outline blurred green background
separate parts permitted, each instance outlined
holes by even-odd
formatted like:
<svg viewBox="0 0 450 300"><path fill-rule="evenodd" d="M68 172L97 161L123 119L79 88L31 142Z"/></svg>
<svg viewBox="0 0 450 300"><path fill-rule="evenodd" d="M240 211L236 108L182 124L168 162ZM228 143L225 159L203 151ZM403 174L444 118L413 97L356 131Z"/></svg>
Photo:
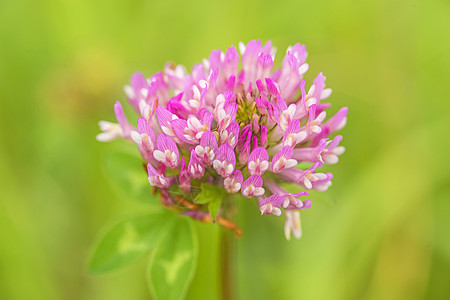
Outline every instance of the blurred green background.
<svg viewBox="0 0 450 300"><path fill-rule="evenodd" d="M230 45L256 38L273 41L278 50L278 63L287 46L298 42L306 44L310 69L306 77L308 86L318 72L325 72L327 86L333 89L331 114L344 105L350 109L347 127L342 132L347 150L337 165L329 167L335 176L330 191L312 196L313 208L302 214L304 237L300 240L284 241L283 218L260 217L254 202L242 203L238 218L245 235L237 242L237 286L240 299L450 299L450 187L449 156L450 2L442 0L366 1L146 1L2 0L0 6L0 299L149 299L144 275L147 260L142 260L127 269L105 276L95 277L87 273L86 262L90 247L101 228L109 222L146 208L116 195L104 171L103 156L121 145L122 141L104 144L95 141L98 120L114 120L113 102L126 100L122 90L132 73L140 69L147 77L161 69L168 59L190 67L217 48L224 50ZM201 257L197 272L188 299L215 299L216 292L217 227L200 225Z"/></svg>

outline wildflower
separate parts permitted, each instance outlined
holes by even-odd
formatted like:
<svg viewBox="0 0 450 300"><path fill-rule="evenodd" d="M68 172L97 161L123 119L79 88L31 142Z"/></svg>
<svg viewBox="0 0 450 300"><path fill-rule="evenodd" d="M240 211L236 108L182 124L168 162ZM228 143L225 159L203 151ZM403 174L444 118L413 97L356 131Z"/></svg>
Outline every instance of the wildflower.
<svg viewBox="0 0 450 300"><path fill-rule="evenodd" d="M326 110L331 104L322 102L331 95L331 89L325 88L325 78L322 73L318 74L307 90L303 76L310 67L306 62L307 53L304 45L299 44L289 47L279 69L274 69L275 50L270 41L263 45L259 40L252 40L246 45L239 43L241 56L233 45L225 51L215 50L200 64L195 65L189 74L183 66L166 65L164 71L146 78L140 73L134 74L125 89L128 101L140 115L135 129L128 121L119 102L114 107L118 124L100 121L101 132L96 138L102 142L121 137L133 141L148 165L148 178L150 185L160 189L168 206L173 200L168 188L180 188L184 194L200 189L203 182L223 187L224 193L258 199L260 213L279 216L284 213L286 217L285 230L286 238L301 236L300 211L311 207L311 200L299 200L308 194L307 190L325 191L331 184L332 174L318 171L325 165L337 163L345 149L340 144L342 136L329 137L345 125L348 109L344 107L328 119ZM187 209L184 214L204 220L208 214L200 205L194 205L196 211ZM291 193L282 188L284 183L294 183L303 188L303 192ZM239 71L239 58L242 66Z"/></svg>

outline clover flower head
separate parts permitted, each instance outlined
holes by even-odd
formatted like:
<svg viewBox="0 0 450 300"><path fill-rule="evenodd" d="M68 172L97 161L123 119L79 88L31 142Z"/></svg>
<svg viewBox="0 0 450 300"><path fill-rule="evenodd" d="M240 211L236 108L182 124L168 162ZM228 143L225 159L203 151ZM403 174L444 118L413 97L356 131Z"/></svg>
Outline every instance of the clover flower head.
<svg viewBox="0 0 450 300"><path fill-rule="evenodd" d="M310 67L306 62L307 53L304 45L298 44L288 48L280 68L274 69L275 49L270 41L263 45L259 40L252 40L246 45L239 43L240 56L235 46L228 47L227 51L213 50L208 58L193 67L189 74L182 65L167 64L163 70L147 78L139 72L132 75L130 82L124 89L129 102L140 116L136 128L129 123L119 102L114 106L118 124L100 121L101 132L97 137L99 141L108 141L120 137L134 141L147 165L149 183L167 197L164 203L175 202L171 189L180 188L186 195L199 190L203 184L211 184L222 187L225 193L258 199L260 214L280 216L284 213L286 217L285 230L286 237L290 238L291 232L297 237L301 237L300 216L299 211L311 207L311 201L298 199L308 195L308 190L326 191L331 184L332 174L319 171L324 165L337 163L340 155L346 150L340 144L342 136L329 137L346 125L347 107L342 108L333 116L327 119L326 110L331 104L324 102L331 94L331 89L325 87L325 78L322 73L317 74L307 93L303 76ZM298 193L290 193L281 187L286 183L295 183L304 190ZM204 217L205 213L196 205L187 215Z"/></svg>

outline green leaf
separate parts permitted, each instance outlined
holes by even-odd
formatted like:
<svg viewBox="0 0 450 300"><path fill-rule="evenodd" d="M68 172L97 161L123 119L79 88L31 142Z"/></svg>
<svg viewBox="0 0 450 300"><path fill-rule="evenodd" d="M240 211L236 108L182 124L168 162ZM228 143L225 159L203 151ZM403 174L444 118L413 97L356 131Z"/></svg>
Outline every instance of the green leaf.
<svg viewBox="0 0 450 300"><path fill-rule="evenodd" d="M212 201L209 202L208 209L210 213L210 214L214 220L215 220L218 213L221 205L222 203L222 198L218 197L214 197Z"/></svg>
<svg viewBox="0 0 450 300"><path fill-rule="evenodd" d="M149 266L147 276L149 287L153 297L156 300L172 300L183 299L187 291L196 269L198 252L198 247L197 234L191 220L184 217L179 217L171 230L159 244L152 256Z"/></svg>
<svg viewBox="0 0 450 300"><path fill-rule="evenodd" d="M93 250L89 264L89 268L90 272L97 274L115 270L125 266L135 261L149 251L173 225L174 221L173 213L169 211L160 211L132 217L119 222L106 230L97 243Z"/></svg>
<svg viewBox="0 0 450 300"><path fill-rule="evenodd" d="M120 194L122 194L124 198L131 199L149 204L157 204L159 195L154 195L148 181L148 177L143 165L144 161L136 156L125 152L114 152L108 154L106 158L106 169L108 173L108 176L114 186Z"/></svg>
<svg viewBox="0 0 450 300"><path fill-rule="evenodd" d="M220 199L223 197L224 193L225 192L223 188L209 184L205 183L201 184L201 191L196 197L194 202L198 204L205 204L218 198Z"/></svg>

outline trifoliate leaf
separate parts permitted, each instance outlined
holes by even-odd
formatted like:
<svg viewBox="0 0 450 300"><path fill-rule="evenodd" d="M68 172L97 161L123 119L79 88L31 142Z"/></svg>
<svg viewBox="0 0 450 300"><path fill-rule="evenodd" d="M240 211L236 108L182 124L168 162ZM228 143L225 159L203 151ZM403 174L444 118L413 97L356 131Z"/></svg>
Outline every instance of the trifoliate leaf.
<svg viewBox="0 0 450 300"><path fill-rule="evenodd" d="M111 227L103 234L94 248L89 264L89 268L90 272L97 274L119 269L135 261L151 250L166 232L173 226L174 220L174 214L169 211L159 211L129 218L117 223Z"/></svg>
<svg viewBox="0 0 450 300"><path fill-rule="evenodd" d="M154 300L174 300L183 299L187 291L196 269L198 252L198 246L197 235L192 220L181 217L176 220L175 224L160 242L153 254L148 268L147 277L150 290Z"/></svg>

